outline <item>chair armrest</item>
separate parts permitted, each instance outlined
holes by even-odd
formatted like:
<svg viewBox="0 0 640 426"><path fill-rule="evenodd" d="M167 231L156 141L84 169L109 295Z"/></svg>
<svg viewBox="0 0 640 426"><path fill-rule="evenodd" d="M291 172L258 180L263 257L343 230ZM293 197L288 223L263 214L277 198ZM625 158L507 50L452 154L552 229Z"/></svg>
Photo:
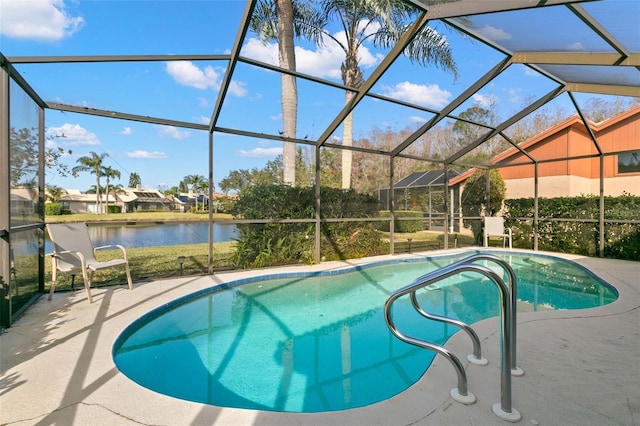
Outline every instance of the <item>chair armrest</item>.
<svg viewBox="0 0 640 426"><path fill-rule="evenodd" d="M53 251L55 252L45 254L45 255L49 255L53 257L56 257L62 254L73 254L75 255L76 253L72 251L67 250L65 251Z"/></svg>
<svg viewBox="0 0 640 426"><path fill-rule="evenodd" d="M118 245L105 245L103 246L99 246L94 248L94 251L100 250L113 248L117 248L122 249L122 246Z"/></svg>
<svg viewBox="0 0 640 426"><path fill-rule="evenodd" d="M76 257L80 260L82 267L84 268L86 264L86 259L84 255L80 252L67 250L63 251L53 252L47 255L51 255L53 263L54 262L56 262L56 258L61 257L58 255L66 254L70 254Z"/></svg>
<svg viewBox="0 0 640 426"><path fill-rule="evenodd" d="M92 250L94 250L94 255L98 250L113 249L118 249L123 253L124 259L128 261L127 254L125 247L121 245L117 245L111 244L113 245L107 245L96 247Z"/></svg>

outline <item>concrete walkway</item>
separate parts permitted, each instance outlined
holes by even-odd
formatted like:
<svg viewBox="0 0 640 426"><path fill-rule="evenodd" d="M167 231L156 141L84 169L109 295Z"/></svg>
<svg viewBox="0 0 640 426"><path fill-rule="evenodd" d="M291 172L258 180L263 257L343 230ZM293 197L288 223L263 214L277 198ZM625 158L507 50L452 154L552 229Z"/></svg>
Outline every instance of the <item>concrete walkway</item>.
<svg viewBox="0 0 640 426"><path fill-rule="evenodd" d="M253 271L228 273L199 277L188 277L135 284L133 292L121 287L94 290L94 304L88 304L84 291L57 293L50 303L43 297L20 319L0 337L0 423L4 425L364 425L490 425L511 424L494 416L491 406L500 401L499 344L499 323L496 317L473 325L482 342L483 354L491 362L487 367L465 365L469 381L469 390L477 396L477 402L469 407L456 402L449 396L449 390L457 384L450 363L439 355L423 378L404 392L389 400L366 407L344 411L312 414L266 412L215 407L176 399L155 393L134 383L117 370L111 356L112 345L124 328L145 313L176 298L219 283L256 275ZM518 324L518 365L524 369L525 376L512 378L513 406L522 416L521 425L640 425L640 262L635 262L565 256L584 266L617 288L620 294L618 301L606 306L587 310L520 313ZM465 354L470 350L467 335L457 333L445 345L456 354ZM320 265L279 268L278 272L319 270L345 267L347 262L328 262ZM275 272L267 269L260 275ZM348 263L364 263L367 259Z"/></svg>

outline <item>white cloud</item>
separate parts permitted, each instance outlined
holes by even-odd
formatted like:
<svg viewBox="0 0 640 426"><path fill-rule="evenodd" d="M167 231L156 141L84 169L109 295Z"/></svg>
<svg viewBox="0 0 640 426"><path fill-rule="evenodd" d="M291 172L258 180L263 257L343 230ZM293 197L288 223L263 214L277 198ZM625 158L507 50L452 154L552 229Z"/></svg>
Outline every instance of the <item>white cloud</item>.
<svg viewBox="0 0 640 426"><path fill-rule="evenodd" d="M273 147L271 148L256 148L248 151L242 150L237 151L237 154L242 157L271 157L276 156L282 154L282 147Z"/></svg>
<svg viewBox="0 0 640 426"><path fill-rule="evenodd" d="M41 41L57 41L70 36L81 28L85 22L81 16L71 16L65 9L64 0L1 0L2 13L0 15L0 34L13 38L25 39Z"/></svg>
<svg viewBox="0 0 640 426"><path fill-rule="evenodd" d="M587 50L581 42L575 41L577 42L572 43L568 45L568 50L573 51L585 51Z"/></svg>
<svg viewBox="0 0 640 426"><path fill-rule="evenodd" d="M300 46L295 47L297 71L319 77L336 79L341 81L341 72L340 67L345 58L345 54L341 47L332 39L324 36L324 44L313 51ZM252 38L242 47L242 55L273 65L279 65L277 43L264 43L256 38ZM358 51L359 64L364 70L376 66L382 60L383 56L379 54L374 54L363 44ZM344 32L338 32L332 35L343 43L346 39ZM367 33L378 30L373 23L367 29Z"/></svg>
<svg viewBox="0 0 640 426"><path fill-rule="evenodd" d="M440 88L437 84L431 85L422 85L411 83L406 81L397 84L393 87L383 87L383 93L387 96L419 105L435 107L440 108L448 104L452 94L446 90Z"/></svg>
<svg viewBox="0 0 640 426"><path fill-rule="evenodd" d="M48 139L52 140L59 145L68 147L91 146L101 145L101 143L96 134L85 129L77 124L72 124L66 123L59 127L49 127L47 130L47 135Z"/></svg>
<svg viewBox="0 0 640 426"><path fill-rule="evenodd" d="M202 116L202 115L194 118L195 120L196 121L202 124L206 124L208 125L210 123L211 117L207 116Z"/></svg>
<svg viewBox="0 0 640 426"><path fill-rule="evenodd" d="M241 48L241 54L244 56L250 57L259 61L274 65L278 65L278 49L276 43L264 43L257 38L254 37L249 39L247 43Z"/></svg>
<svg viewBox="0 0 640 426"><path fill-rule="evenodd" d="M220 89L223 72L221 69L216 70L213 66L207 66L201 69L190 61L173 61L166 63L165 68L166 72L173 77L175 81L182 85L202 90L211 89L216 91ZM246 96L247 91L245 82L231 81L229 85L229 93L236 96L241 97ZM206 101L202 96L199 100L201 106L206 106Z"/></svg>
<svg viewBox="0 0 640 426"><path fill-rule="evenodd" d="M484 36L491 40L496 41L510 40L513 36L503 30L489 25L485 25L485 26L479 29L478 32L479 34Z"/></svg>
<svg viewBox="0 0 640 426"><path fill-rule="evenodd" d="M124 127L120 134L125 135L131 135L133 132L131 128L132 127Z"/></svg>
<svg viewBox="0 0 640 426"><path fill-rule="evenodd" d="M163 159L168 157L166 153L157 151L152 152L143 150L137 150L130 152L126 152L126 156L131 158L146 159Z"/></svg>
<svg viewBox="0 0 640 426"><path fill-rule="evenodd" d="M203 90L210 88L217 90L220 86L220 74L214 70L214 68L210 66L201 69L189 61L174 61L170 62L167 62L165 68L168 74L172 76L179 84Z"/></svg>
<svg viewBox="0 0 640 426"><path fill-rule="evenodd" d="M427 122L426 118L418 116L410 116L409 119L410 122L417 124L422 124Z"/></svg>
<svg viewBox="0 0 640 426"><path fill-rule="evenodd" d="M484 108L488 108L494 105L498 102L498 100L496 96L492 94L486 95L485 95L477 93L473 95L472 94L472 98L475 102L475 103Z"/></svg>
<svg viewBox="0 0 640 426"><path fill-rule="evenodd" d="M198 99L200 107L209 107L210 105L208 99L203 97L199 97Z"/></svg>
<svg viewBox="0 0 640 426"><path fill-rule="evenodd" d="M190 136L189 132L185 130L181 130L174 126L161 125L157 125L156 128L160 137L166 137L179 140L184 139Z"/></svg>
<svg viewBox="0 0 640 426"><path fill-rule="evenodd" d="M246 84L243 82L232 80L229 85L228 90L229 93L238 97L242 97L246 96L248 92L246 88Z"/></svg>
<svg viewBox="0 0 640 426"><path fill-rule="evenodd" d="M521 94L523 90L524 89L518 88L510 88L505 90L509 99L509 102L516 104L520 104L522 102L522 98Z"/></svg>

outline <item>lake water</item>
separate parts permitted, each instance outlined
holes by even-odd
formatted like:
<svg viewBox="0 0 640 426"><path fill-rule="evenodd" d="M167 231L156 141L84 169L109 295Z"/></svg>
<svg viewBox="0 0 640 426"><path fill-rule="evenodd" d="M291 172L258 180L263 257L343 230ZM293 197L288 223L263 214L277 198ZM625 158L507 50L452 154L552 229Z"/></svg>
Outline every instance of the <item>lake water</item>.
<svg viewBox="0 0 640 426"><path fill-rule="evenodd" d="M89 231L93 245L98 246L113 244L120 244L127 248L206 243L208 242L208 222L192 222L190 223L178 223L123 225L117 225L105 224L97 226L89 226ZM215 242L225 242L237 237L237 229L235 225L214 223L213 236ZM51 252L52 250L48 237L45 243L45 252Z"/></svg>

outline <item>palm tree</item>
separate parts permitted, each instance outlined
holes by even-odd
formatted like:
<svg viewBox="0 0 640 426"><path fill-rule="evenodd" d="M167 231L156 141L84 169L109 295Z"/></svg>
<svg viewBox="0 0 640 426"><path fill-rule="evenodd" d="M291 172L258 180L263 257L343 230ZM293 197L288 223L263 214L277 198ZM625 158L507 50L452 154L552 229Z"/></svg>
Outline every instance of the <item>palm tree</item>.
<svg viewBox="0 0 640 426"><path fill-rule="evenodd" d="M389 48L395 46L405 31L417 16L418 10L412 5L401 0L322 0L316 4L324 18L308 22L297 22L294 13L294 26L306 25L305 32L314 34L309 38L321 46L326 38L332 40L344 51L345 59L341 66L343 85L357 90L365 81L358 60L359 48L367 41L371 41L378 48ZM457 76L457 68L451 54L450 47L446 39L432 28L425 26L410 42L404 52L409 59L422 65L433 64ZM345 190L351 187L351 173L352 151L346 148L342 153L342 186ZM353 136L353 116L349 113L343 124L343 146L352 146ZM323 28L332 20L342 23L345 35L343 42ZM349 104L354 95L354 91L345 91L345 103ZM323 25L314 26L314 21Z"/></svg>
<svg viewBox="0 0 640 426"><path fill-rule="evenodd" d="M129 178L129 185L128 183L129 188L135 188L140 185L141 185L141 178L139 174L135 172L131 172Z"/></svg>
<svg viewBox="0 0 640 426"><path fill-rule="evenodd" d="M208 185L208 183L205 178L201 175L188 175L183 178L183 183L192 185L192 190L195 192L196 200L195 210L198 211L198 194L203 184Z"/></svg>
<svg viewBox="0 0 640 426"><path fill-rule="evenodd" d="M107 201L106 212L108 215L109 204L110 184L110 180L111 178L115 178L120 179L121 175L120 171L112 168L111 166L105 166L104 168L103 166L102 174L105 176L106 180L106 187Z"/></svg>
<svg viewBox="0 0 640 426"><path fill-rule="evenodd" d="M116 184L118 185L112 185L107 194L113 194L115 199L117 200L117 195L120 194L126 194L126 192L121 184ZM122 204L120 212L123 212L122 208L123 206ZM108 212L108 208L107 206L107 210Z"/></svg>
<svg viewBox="0 0 640 426"><path fill-rule="evenodd" d="M93 151L91 151L88 156L83 156L77 159L78 166L76 166L72 169L72 173L75 175L79 172L89 172L96 175L96 210L99 215L101 213L100 190L100 182L103 168L102 165L103 159L109 155L107 153L99 154Z"/></svg>
<svg viewBox="0 0 640 426"><path fill-rule="evenodd" d="M66 190L58 186L52 185L48 186L47 185L46 198L47 200L53 203L59 203L61 196L67 194Z"/></svg>
<svg viewBox="0 0 640 426"><path fill-rule="evenodd" d="M346 2L338 0L325 0L323 4L326 15L337 19L344 24L346 39L344 43L327 33L328 37L338 44L345 53L345 60L341 66L342 78L345 86L357 89L365 82L358 61L358 49L365 41L370 39L376 47L389 48L396 44L410 23L414 20L417 10L412 6L402 1L362 0ZM409 59L422 65L433 64L456 75L457 71L447 40L432 28L425 26L408 45L404 52ZM342 188L349 189L351 185L351 172L352 150L343 150L342 179ZM353 117L350 112L343 124L343 146L352 146ZM353 91L346 91L344 103L348 104L354 95ZM378 24L377 32L369 33Z"/></svg>
<svg viewBox="0 0 640 426"><path fill-rule="evenodd" d="M317 44L321 41L314 39L320 35L316 29L324 26L321 16L311 7L309 3L301 0L260 0L251 18L250 26L264 42L277 40L279 51L279 66L285 70L296 71L294 36L308 38ZM298 99L296 77L282 72L281 77L281 99L283 124L282 137L287 138L295 138L297 131L297 105ZM296 182L296 143L283 142L283 183L294 186Z"/></svg>

